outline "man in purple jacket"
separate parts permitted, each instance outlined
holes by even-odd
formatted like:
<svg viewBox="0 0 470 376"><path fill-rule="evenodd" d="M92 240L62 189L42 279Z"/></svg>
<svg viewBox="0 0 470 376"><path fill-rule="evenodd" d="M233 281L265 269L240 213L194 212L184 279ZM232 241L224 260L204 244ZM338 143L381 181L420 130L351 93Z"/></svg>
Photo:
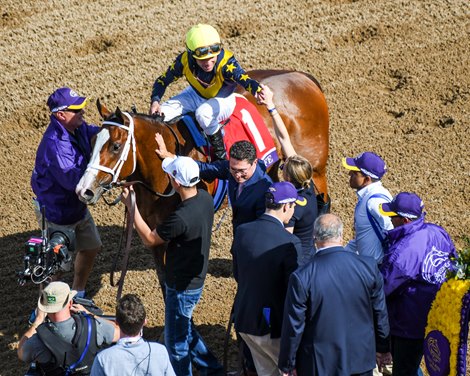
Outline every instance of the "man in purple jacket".
<svg viewBox="0 0 470 376"><path fill-rule="evenodd" d="M391 351L393 358L393 376L410 375L417 375L423 352L425 329L427 322L427 318L431 305L440 286L445 280L446 273L450 265L450 256L456 256L456 250L447 232L441 226L424 222L423 202L415 193L401 192L389 203L384 203L379 206L380 213L390 217L394 228L388 231L387 236L389 244L384 256L383 262L380 268L384 278L384 289L389 315L391 339Z"/></svg>
<svg viewBox="0 0 470 376"><path fill-rule="evenodd" d="M72 231L75 236L75 254L74 277L72 289L78 291L77 296L81 297L85 296L85 287L94 263L95 258L102 245L98 231L92 217L85 204L81 202L75 192L75 188L86 168L92 151L91 140L99 131L99 127L89 125L83 120L84 108L89 100L80 96L70 88L62 87L53 92L48 99L47 104L51 112L49 125L44 134L37 151L34 170L31 179L31 185L36 197L35 202L36 212L39 216L40 208L44 206L46 223L49 229L62 230L66 233Z"/></svg>

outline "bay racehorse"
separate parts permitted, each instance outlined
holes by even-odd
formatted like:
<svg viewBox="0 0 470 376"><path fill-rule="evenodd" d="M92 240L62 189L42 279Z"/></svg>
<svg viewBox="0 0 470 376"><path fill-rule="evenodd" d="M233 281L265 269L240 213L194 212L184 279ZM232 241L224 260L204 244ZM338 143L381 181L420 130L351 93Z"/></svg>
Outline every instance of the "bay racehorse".
<svg viewBox="0 0 470 376"><path fill-rule="evenodd" d="M145 184L134 185L138 208L150 228L154 228L166 218L175 208L179 201L178 195L173 194L169 180L161 167L162 160L155 155L156 144L154 136L157 131L162 135L169 151L179 155L186 155L198 160L206 161L206 156L195 146L192 138L183 120L168 125L157 118L146 115L123 112L118 108L112 113L98 102L98 109L104 121L101 130L98 134L88 168L77 186L77 193L81 200L89 204L95 204L105 189L120 181L140 181ZM269 86L273 90L275 104L285 123L295 150L310 161L314 170L313 178L317 189L327 195L326 169L329 147L329 121L327 104L323 93L318 83L313 77L306 73L290 71L256 70L247 73L253 78ZM154 252L159 282L163 286L163 267L164 247L158 247ZM257 106L273 138L275 137L271 118L265 106ZM278 180L278 162L271 167L270 174L274 180ZM211 193L214 188L214 182L201 182L200 185ZM239 91L249 100L256 105L254 98L246 92ZM281 154L279 145L276 140L279 156Z"/></svg>

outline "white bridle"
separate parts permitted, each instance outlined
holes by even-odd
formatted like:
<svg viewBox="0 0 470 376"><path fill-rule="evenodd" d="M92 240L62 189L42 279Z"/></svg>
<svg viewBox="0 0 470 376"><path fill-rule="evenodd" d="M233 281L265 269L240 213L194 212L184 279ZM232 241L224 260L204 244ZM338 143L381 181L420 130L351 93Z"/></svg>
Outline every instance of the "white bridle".
<svg viewBox="0 0 470 376"><path fill-rule="evenodd" d="M136 168L136 145L134 133L134 122L132 116L126 112L121 112L129 119L129 127L122 124L110 121L103 121L102 125L108 125L115 126L127 130L128 136L118 160L113 168L100 165L99 160L99 153L106 140L103 141L99 151L94 150L91 160L87 167L86 172L90 172L95 174L98 173L92 170L102 171L111 174L113 178L111 184L113 184L117 182L120 172L124 164L127 160L131 145L132 146L133 156L133 165L132 174ZM109 139L109 132L108 137Z"/></svg>

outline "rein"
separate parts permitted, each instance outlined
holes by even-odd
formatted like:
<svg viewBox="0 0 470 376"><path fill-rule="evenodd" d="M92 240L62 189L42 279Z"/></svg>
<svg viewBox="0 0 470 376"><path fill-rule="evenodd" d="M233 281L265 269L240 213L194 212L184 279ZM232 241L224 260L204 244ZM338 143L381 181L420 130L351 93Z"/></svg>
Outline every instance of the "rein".
<svg viewBox="0 0 470 376"><path fill-rule="evenodd" d="M121 274L119 280L115 284L114 278L114 274L116 271L119 256L121 252L122 238L121 239L119 248L115 258L113 262L112 269L110 273L110 284L114 287L118 285L116 300L119 300L122 294L123 287L128 265L132 237L136 203L135 200L135 193L133 190L129 190L131 205L130 211L126 208L126 217L125 224L123 227L123 234L125 233L126 244L123 253L123 257Z"/></svg>
<svg viewBox="0 0 470 376"><path fill-rule="evenodd" d="M109 192L113 189L121 187L127 187L133 185L139 184L143 186L146 190L155 195L159 197L170 197L174 195L175 191L173 186L169 193L166 194L154 191L149 185L142 181L138 180L133 181L129 181L123 180L124 181L119 181L113 184L108 184L102 186L105 191ZM121 201L121 196L118 196L114 201L110 202L102 195L104 202L109 206L113 206Z"/></svg>

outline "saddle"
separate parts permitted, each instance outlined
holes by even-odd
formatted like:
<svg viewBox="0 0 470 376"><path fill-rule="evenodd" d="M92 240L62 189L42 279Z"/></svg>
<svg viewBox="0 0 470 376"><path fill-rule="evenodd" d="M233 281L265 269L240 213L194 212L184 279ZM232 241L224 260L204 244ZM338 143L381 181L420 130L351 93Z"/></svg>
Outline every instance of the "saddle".
<svg viewBox="0 0 470 376"><path fill-rule="evenodd" d="M274 141L262 117L254 105L249 102L246 98L240 95L236 94L236 105L231 117L221 124L223 131L223 137L226 151L229 151L231 146L237 141L246 140L252 143L255 147L258 159L262 160L265 164L267 168L279 160L279 158ZM188 128L197 147L202 148L205 155L211 155L211 147L206 136L195 120L193 113L182 116L182 120Z"/></svg>

